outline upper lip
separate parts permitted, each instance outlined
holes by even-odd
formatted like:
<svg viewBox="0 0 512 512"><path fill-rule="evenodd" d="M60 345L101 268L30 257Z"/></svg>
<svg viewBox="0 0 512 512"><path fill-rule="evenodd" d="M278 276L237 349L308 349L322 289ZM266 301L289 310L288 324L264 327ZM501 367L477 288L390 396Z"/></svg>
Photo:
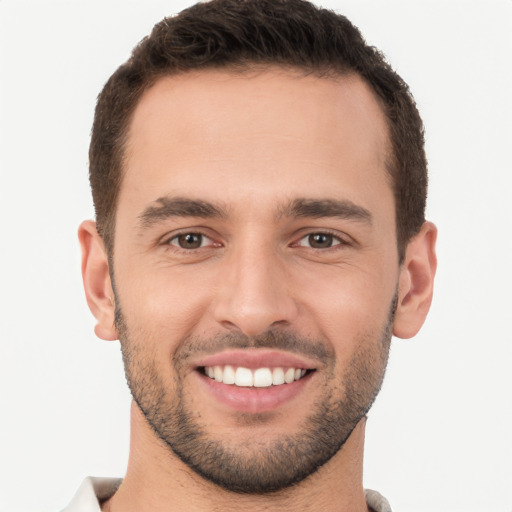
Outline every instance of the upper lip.
<svg viewBox="0 0 512 512"><path fill-rule="evenodd" d="M195 368L205 367L230 365L236 367L243 367L251 369L279 367L314 370L318 366L315 362L308 358L284 351L255 348L248 349L230 349L203 357L194 362Z"/></svg>

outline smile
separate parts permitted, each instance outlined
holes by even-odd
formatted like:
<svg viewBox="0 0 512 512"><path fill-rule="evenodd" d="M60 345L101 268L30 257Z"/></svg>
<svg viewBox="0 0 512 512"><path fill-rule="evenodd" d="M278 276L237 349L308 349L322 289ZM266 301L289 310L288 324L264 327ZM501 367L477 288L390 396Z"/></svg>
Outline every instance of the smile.
<svg viewBox="0 0 512 512"><path fill-rule="evenodd" d="M315 376L322 367L313 359L286 351L262 348L228 349L199 358L192 363L191 368L197 377L198 390L206 393L208 403L214 408L218 403L232 411L247 413L261 413L275 410L298 399L306 389L310 389Z"/></svg>
<svg viewBox="0 0 512 512"><path fill-rule="evenodd" d="M274 367L276 368L264 367L251 369L241 366L237 367L230 365L203 366L203 373L210 378L220 383L242 387L249 387L262 388L274 386L280 386L286 384L290 384L301 379L307 374L308 370L300 368L287 367Z"/></svg>

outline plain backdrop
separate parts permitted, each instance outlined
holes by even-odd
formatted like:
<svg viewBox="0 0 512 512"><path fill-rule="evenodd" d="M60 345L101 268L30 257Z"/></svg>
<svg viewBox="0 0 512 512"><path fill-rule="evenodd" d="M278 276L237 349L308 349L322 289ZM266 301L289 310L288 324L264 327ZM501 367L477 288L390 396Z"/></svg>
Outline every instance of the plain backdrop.
<svg viewBox="0 0 512 512"><path fill-rule="evenodd" d="M323 0L321 4L347 15L360 28L368 41L380 48L411 87L425 122L430 166L429 218L437 223L439 266L433 307L422 332L413 340L394 340L385 386L369 416L364 471L364 486L380 490L390 500L394 512L512 512L512 228L511 109L512 0L453 1ZM94 216L87 178L87 153L95 98L108 77L156 22L188 5L188 1L89 1L0 0L0 477L0 512L51 512L64 508L85 475L123 476L128 453L130 399L124 378L118 342L101 342L94 337L92 320L82 292L77 227L81 220Z"/></svg>

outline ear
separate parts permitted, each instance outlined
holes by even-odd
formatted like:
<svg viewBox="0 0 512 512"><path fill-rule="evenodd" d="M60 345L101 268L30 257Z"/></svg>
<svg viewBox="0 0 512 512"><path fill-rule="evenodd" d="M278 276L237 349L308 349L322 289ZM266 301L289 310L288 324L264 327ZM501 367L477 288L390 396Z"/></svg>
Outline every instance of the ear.
<svg viewBox="0 0 512 512"><path fill-rule="evenodd" d="M87 302L92 313L96 319L95 333L101 339L109 341L119 339L115 325L115 308L114 295L109 272L108 258L103 241L97 231L95 221L84 221L79 228L78 235L81 247L82 257L82 276Z"/></svg>
<svg viewBox="0 0 512 512"><path fill-rule="evenodd" d="M399 282L398 299L393 331L394 336L401 338L410 338L417 334L424 322L430 307L433 293L433 283L437 265L435 249L437 234L437 228L430 222L425 222L417 235L408 244L404 261L401 267Z"/></svg>

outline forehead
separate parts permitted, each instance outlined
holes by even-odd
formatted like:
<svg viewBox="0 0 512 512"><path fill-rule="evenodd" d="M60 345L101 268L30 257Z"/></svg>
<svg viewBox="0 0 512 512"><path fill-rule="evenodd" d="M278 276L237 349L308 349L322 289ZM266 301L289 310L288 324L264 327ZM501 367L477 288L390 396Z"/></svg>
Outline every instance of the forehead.
<svg viewBox="0 0 512 512"><path fill-rule="evenodd" d="M310 196L325 197L333 195L333 187L340 186L339 192L360 203L364 194L381 186L390 194L386 165L389 144L386 119L378 102L365 82L357 76L322 78L293 71L272 69L237 73L226 70L209 70L162 78L143 95L134 112L127 139L123 183L121 189L119 207L126 200L142 209L146 203L166 195L202 198L207 195L209 199L225 203L257 195L274 202L281 196L287 200Z"/></svg>

